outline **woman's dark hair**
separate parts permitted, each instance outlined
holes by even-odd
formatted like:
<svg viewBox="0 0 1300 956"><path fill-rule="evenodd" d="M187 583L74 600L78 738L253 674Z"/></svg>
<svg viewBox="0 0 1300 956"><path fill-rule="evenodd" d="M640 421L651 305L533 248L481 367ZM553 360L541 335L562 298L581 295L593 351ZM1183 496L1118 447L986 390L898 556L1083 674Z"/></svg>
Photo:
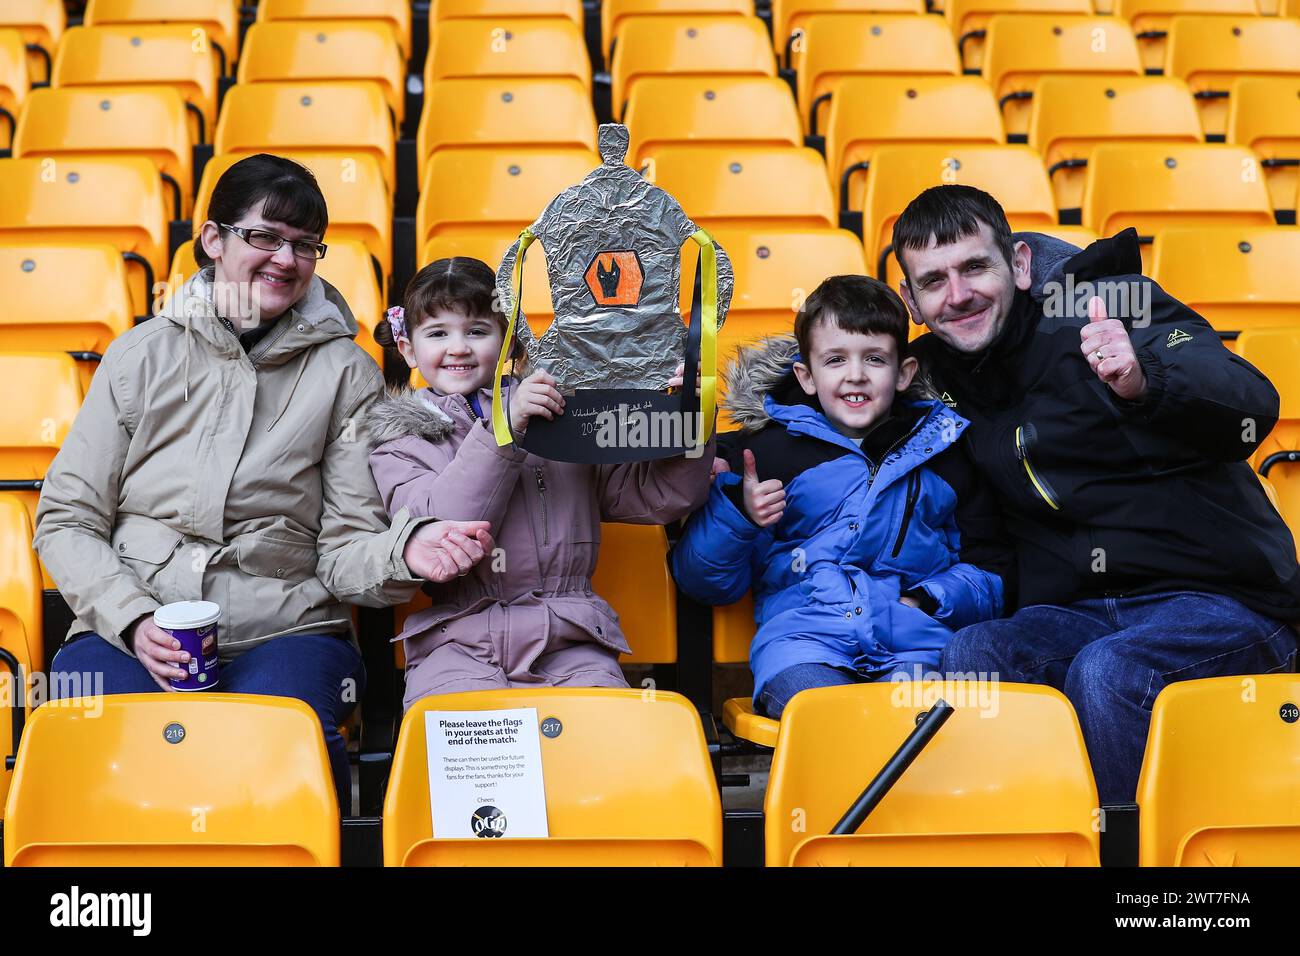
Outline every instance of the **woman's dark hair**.
<svg viewBox="0 0 1300 956"><path fill-rule="evenodd" d="M505 335L506 317L500 307L495 288L496 276L492 269L482 261L471 257L456 256L437 260L423 267L408 283L403 299L408 335L413 335L421 321L442 311L451 311L467 317L492 317ZM374 338L383 347L395 346L390 325L385 321L377 325ZM514 359L522 358L525 353L517 338L509 356Z"/></svg>
<svg viewBox="0 0 1300 956"><path fill-rule="evenodd" d="M262 153L241 160L228 168L220 177L209 200L207 218L219 223L233 224L264 199L263 215L265 219L282 223L323 237L328 224L328 213L325 199L313 174L305 166L283 157ZM201 268L211 265L213 260L203 248L201 236L194 239L194 256Z"/></svg>

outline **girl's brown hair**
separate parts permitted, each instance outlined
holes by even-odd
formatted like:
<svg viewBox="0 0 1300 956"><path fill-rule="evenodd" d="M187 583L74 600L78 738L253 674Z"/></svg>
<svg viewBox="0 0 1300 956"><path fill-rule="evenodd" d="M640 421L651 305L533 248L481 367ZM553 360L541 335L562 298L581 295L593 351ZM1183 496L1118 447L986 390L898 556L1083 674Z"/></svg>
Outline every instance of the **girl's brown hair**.
<svg viewBox="0 0 1300 956"><path fill-rule="evenodd" d="M476 258L459 256L436 260L422 268L410 281L405 289L403 305L408 335L412 336L421 321L442 311L451 311L467 317L493 317L505 333L506 315L501 311L495 291L495 274L489 266ZM378 323L375 332L375 340L384 347L396 347L388 321ZM523 357L524 351L517 338L509 356L515 360Z"/></svg>

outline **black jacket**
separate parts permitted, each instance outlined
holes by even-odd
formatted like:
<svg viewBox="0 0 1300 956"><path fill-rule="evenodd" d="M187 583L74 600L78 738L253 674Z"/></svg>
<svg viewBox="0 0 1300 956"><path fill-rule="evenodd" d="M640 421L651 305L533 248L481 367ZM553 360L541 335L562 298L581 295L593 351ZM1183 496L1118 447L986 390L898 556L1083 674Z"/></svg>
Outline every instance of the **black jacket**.
<svg viewBox="0 0 1300 956"><path fill-rule="evenodd" d="M1080 327L1087 323L1085 297L1067 311L1043 294L1044 276L1037 275L1032 293L1018 292L1007 325L988 349L971 356L954 351L930 334L915 340L912 350L947 403L972 423L966 438L971 456L998 493L1017 552L1019 605L1066 604L1088 597L1186 590L1225 594L1260 612L1282 620L1300 620L1300 576L1294 539L1246 461L1276 423L1279 412L1279 393L1260 372L1225 348L1208 322L1137 272L1136 247L1124 234L1097 243L1054 268L1050 281L1072 274L1075 285L1107 276L1139 298L1150 293L1149 324L1124 318L1149 387L1144 402L1125 403L1094 375L1080 349ZM1114 274L1127 265L1131 274Z"/></svg>

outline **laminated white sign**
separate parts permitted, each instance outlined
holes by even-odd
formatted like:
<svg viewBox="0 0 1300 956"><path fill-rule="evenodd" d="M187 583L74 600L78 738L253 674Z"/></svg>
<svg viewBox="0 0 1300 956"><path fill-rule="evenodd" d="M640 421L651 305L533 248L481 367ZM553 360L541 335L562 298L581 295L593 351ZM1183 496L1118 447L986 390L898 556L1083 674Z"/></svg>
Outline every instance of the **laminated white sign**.
<svg viewBox="0 0 1300 956"><path fill-rule="evenodd" d="M426 711L426 733L433 831L434 838L464 838L549 837L539 740L538 716L535 708L485 711Z"/></svg>

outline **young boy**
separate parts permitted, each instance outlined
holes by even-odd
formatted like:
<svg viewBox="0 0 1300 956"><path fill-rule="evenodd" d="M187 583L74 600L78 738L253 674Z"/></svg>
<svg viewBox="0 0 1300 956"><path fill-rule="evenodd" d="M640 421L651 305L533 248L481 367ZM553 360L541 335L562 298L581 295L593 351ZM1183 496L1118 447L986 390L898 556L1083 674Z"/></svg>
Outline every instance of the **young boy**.
<svg viewBox="0 0 1300 956"><path fill-rule="evenodd" d="M968 462L960 436L969 425L916 382L917 360L906 356L908 317L903 301L883 283L862 276L837 276L822 282L796 318L793 336L776 336L741 351L727 373L727 410L742 429L726 452L730 471L717 475L707 504L690 518L669 559L679 587L696 599L715 606L735 602L752 588L758 629L750 649L757 711L777 719L794 694L807 688L920 675L938 668L942 648L955 628L1003 615L1011 563L996 504Z"/></svg>

